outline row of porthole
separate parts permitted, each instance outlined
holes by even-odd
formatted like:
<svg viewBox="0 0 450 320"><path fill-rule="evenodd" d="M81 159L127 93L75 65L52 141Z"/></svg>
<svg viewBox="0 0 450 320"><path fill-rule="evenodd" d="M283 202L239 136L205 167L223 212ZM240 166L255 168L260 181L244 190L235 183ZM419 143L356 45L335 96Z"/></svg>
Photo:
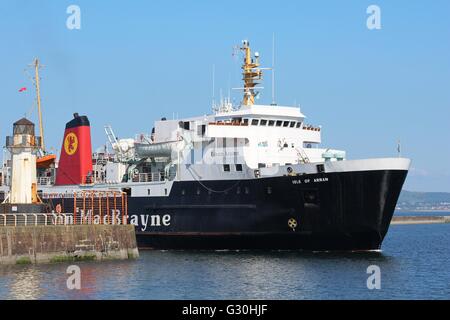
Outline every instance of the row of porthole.
<svg viewBox="0 0 450 320"><path fill-rule="evenodd" d="M272 194L273 191L271 186L266 188L266 193L268 194ZM249 187L244 187L244 193L249 195L250 191ZM242 192L242 191L241 187L237 187L236 190L236 194L241 194ZM196 191L196 195L201 195L201 189L198 188ZM184 189L181 190L181 195L186 195L186 190ZM213 193L212 188L211 190L207 190L208 195L210 195ZM225 192L223 193L227 193L229 192Z"/></svg>
<svg viewBox="0 0 450 320"><path fill-rule="evenodd" d="M250 194L250 188L248 187L244 187L244 190L243 190L245 194ZM236 194L241 194L242 192L242 191L241 187L237 187L236 190ZM196 191L195 195L201 195L201 189L198 188ZM208 195L210 195L214 192L216 192L212 190L214 189L211 189L207 190ZM181 195L186 195L186 190L184 189L181 190ZM226 194L230 193L227 191L222 192Z"/></svg>
<svg viewBox="0 0 450 320"><path fill-rule="evenodd" d="M244 187L244 193L249 195L250 191L249 187ZM241 187L237 187L236 190L236 194L241 194L242 190ZM273 188L269 187L267 189L267 194L271 194L272 193L272 189ZM186 190L182 188L181 195L186 195ZM201 194L201 189L197 189L196 194L199 195ZM148 195L151 195L151 189L147 189L148 193ZM208 194L211 195L213 192L214 191L208 190ZM166 188L164 190L165 194L166 196L168 192ZM227 193L229 192L224 192Z"/></svg>
<svg viewBox="0 0 450 320"><path fill-rule="evenodd" d="M305 191L304 195L306 202L316 203L317 199L317 191ZM273 190L269 185L266 189L266 193L268 194L272 194ZM244 191L245 195L250 193L250 190L248 186L244 187ZM236 190L236 194L241 194L242 190L241 191L241 187L237 187ZM201 189L197 188L196 192L196 196L201 194ZM182 188L181 195L186 195L186 190ZM208 189L208 195L211 195L213 192L211 188L209 191ZM169 194L168 193L167 188L164 189L165 195ZM148 195L151 195L151 189L148 189ZM223 193L227 193L229 192L225 192Z"/></svg>

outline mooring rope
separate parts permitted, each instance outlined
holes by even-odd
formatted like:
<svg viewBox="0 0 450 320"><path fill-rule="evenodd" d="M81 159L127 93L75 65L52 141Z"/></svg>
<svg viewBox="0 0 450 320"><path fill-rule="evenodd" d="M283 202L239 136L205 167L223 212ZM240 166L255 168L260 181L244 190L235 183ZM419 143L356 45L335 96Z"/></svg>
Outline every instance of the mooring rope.
<svg viewBox="0 0 450 320"><path fill-rule="evenodd" d="M230 187L223 190L215 190L204 185L200 180L195 177L192 171L191 172L191 168L189 165L188 169L195 181L197 181L202 187L211 192L216 193L225 193L236 187L239 183L240 185L241 180L239 180L234 184ZM196 172L197 176L199 175Z"/></svg>

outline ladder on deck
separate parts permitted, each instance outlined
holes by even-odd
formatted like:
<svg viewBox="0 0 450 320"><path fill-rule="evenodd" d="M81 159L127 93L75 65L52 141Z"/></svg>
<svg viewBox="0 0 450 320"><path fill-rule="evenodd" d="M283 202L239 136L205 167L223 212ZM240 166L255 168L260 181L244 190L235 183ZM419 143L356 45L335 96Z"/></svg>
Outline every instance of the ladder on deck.
<svg viewBox="0 0 450 320"><path fill-rule="evenodd" d="M119 160L122 160L124 155L123 156L122 151L119 145L117 138L114 133L112 128L111 125L105 125L104 127L108 140L111 145L112 149L117 156L118 156Z"/></svg>
<svg viewBox="0 0 450 320"><path fill-rule="evenodd" d="M297 147L295 150L296 150L299 159L299 163L310 163L310 161L306 153L303 149L301 150L300 151Z"/></svg>

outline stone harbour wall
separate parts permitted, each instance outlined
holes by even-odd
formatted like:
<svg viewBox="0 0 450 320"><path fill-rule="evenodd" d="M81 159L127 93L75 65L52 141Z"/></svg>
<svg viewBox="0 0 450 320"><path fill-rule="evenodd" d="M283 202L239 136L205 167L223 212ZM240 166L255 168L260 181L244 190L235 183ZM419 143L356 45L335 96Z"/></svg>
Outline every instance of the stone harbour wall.
<svg viewBox="0 0 450 320"><path fill-rule="evenodd" d="M13 264L46 263L70 261L97 260L96 261L116 259L134 259L139 257L139 253L137 247L135 231L133 225L54 225L50 226L20 226L16 227L8 226L0 226L0 264Z"/></svg>

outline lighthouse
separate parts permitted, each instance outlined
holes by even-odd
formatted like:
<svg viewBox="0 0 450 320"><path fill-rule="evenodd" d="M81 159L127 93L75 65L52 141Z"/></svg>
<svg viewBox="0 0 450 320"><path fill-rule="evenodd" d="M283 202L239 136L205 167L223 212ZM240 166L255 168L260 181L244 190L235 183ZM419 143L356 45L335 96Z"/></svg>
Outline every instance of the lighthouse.
<svg viewBox="0 0 450 320"><path fill-rule="evenodd" d="M7 137L6 146L10 153L12 166L10 191L4 205L7 205L12 212L16 211L21 213L32 212L40 212L42 209L42 203L37 194L36 163L37 155L41 145L41 141L40 137L35 136L35 124L24 117L13 124L13 135Z"/></svg>

